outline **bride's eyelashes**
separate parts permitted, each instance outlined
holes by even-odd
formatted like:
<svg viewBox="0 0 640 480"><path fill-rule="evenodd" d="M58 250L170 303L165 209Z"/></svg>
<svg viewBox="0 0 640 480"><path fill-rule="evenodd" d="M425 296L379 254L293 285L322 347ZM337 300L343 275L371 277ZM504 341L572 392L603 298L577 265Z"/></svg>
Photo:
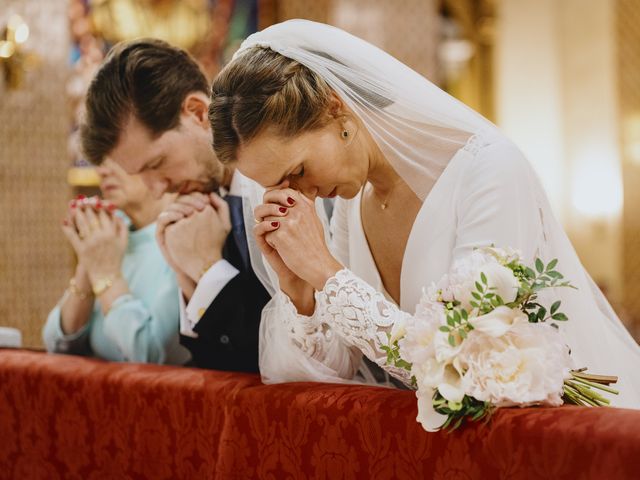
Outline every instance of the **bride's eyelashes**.
<svg viewBox="0 0 640 480"><path fill-rule="evenodd" d="M301 178L303 177L305 172L304 166L302 163L296 172L293 172L289 175L292 177L297 178Z"/></svg>

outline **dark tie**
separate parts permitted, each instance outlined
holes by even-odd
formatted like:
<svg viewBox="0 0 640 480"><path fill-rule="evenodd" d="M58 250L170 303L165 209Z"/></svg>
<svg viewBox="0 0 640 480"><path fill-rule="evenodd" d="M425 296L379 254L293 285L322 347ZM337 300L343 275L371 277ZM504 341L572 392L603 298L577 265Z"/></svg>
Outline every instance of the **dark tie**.
<svg viewBox="0 0 640 480"><path fill-rule="evenodd" d="M228 203L230 210L230 214L232 226L232 232L237 247L239 251L246 269L249 269L250 263L248 246L244 221L242 198L240 196L228 195L223 199Z"/></svg>

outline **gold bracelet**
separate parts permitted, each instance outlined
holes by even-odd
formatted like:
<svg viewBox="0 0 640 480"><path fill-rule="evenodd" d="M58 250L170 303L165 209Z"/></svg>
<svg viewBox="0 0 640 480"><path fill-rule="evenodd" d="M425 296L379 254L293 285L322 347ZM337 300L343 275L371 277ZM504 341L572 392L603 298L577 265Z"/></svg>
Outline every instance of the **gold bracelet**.
<svg viewBox="0 0 640 480"><path fill-rule="evenodd" d="M92 286L93 292L96 297L98 297L112 287L117 278L119 278L119 275L113 275L115 276L106 277L97 279Z"/></svg>
<svg viewBox="0 0 640 480"><path fill-rule="evenodd" d="M90 298L92 292L88 291L84 291L79 289L76 282L75 278L71 278L69 282L69 284L68 291L72 294L79 297L80 299L84 300Z"/></svg>

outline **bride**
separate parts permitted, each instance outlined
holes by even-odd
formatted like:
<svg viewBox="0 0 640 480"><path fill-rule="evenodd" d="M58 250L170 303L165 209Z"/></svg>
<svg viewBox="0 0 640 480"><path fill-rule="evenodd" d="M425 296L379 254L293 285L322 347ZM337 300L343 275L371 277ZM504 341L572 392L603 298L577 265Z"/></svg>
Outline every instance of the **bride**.
<svg viewBox="0 0 640 480"><path fill-rule="evenodd" d="M267 262L263 264L257 251L251 252L256 269L280 288L264 310L261 328L260 367L265 382L310 381L341 382L374 381L363 356L408 385L408 373L385 365L386 353L381 350L394 324L413 313L424 289L447 273L454 261L479 247L492 245L519 250L529 265L537 256L547 261L558 258L558 268L578 290L560 289L553 291L571 320L560 325L577 367L587 366L593 372L620 376L620 395L612 401L615 405L640 408L640 350L583 267L552 211L537 176L520 151L494 125L383 51L335 27L294 19L250 36L213 83L210 113L216 154L224 161L237 160L240 171L266 188L266 192L253 192L256 242ZM313 202L316 197L336 197L329 245Z"/></svg>

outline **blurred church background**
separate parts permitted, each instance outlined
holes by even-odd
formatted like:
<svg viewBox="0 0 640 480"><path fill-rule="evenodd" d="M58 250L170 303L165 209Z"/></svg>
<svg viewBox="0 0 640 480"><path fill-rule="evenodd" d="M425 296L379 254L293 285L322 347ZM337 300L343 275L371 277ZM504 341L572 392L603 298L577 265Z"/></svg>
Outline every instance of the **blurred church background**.
<svg viewBox="0 0 640 480"><path fill-rule="evenodd" d="M78 151L76 131L83 96L93 73L111 44L120 40L153 35L192 51L211 79L249 33L289 18L306 18L339 26L383 48L495 122L523 149L541 176L558 217L562 220L585 266L603 290L636 338L640 340L640 219L635 213L640 207L640 4L636 0L308 0L0 0L0 325L20 328L25 347L41 348L40 329L71 275L74 260L59 227L72 195L95 190L96 176Z"/></svg>

